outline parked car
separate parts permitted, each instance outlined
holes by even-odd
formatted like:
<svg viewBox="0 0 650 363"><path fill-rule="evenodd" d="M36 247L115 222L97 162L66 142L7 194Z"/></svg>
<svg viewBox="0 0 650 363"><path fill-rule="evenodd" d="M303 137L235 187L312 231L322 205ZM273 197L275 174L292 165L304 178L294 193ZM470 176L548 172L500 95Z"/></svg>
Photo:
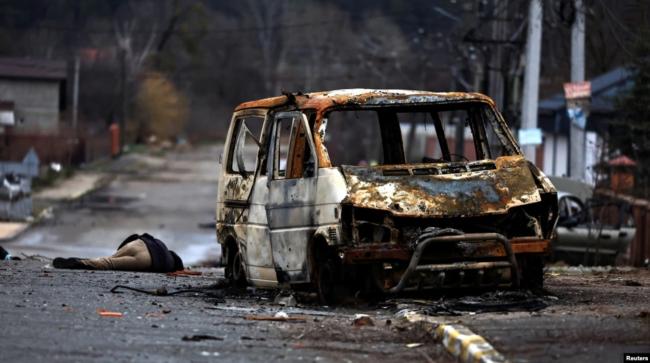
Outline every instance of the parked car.
<svg viewBox="0 0 650 363"><path fill-rule="evenodd" d="M241 104L235 109L224 149L216 209L217 233L227 277L235 283L272 287L280 285L298 288L314 288L325 303L336 299L338 285L354 284L385 293L451 287L538 286L542 284L543 255L547 252L557 217L557 197L553 185L534 165L526 160L491 98L475 93L439 93L419 91L354 89L304 94L290 94ZM418 134L429 135L419 148L414 143ZM464 138L462 143L454 143L454 137Z"/></svg>
<svg viewBox="0 0 650 363"><path fill-rule="evenodd" d="M29 187L20 177L13 174L8 174L4 175L0 174L0 200L12 200L16 199L24 194L29 193Z"/></svg>
<svg viewBox="0 0 650 363"><path fill-rule="evenodd" d="M626 251L635 234L636 229L630 207L627 203L602 200L592 198L584 202L576 196L565 192L558 192L558 204L559 218L556 232L557 236L553 242L553 259L576 265L612 265L616 263L617 257Z"/></svg>

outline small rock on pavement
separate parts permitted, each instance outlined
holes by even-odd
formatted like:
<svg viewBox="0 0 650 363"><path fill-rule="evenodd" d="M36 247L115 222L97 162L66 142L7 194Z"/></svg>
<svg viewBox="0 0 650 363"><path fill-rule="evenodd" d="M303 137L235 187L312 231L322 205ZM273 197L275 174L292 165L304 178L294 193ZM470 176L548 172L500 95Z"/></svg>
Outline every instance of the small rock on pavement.
<svg viewBox="0 0 650 363"><path fill-rule="evenodd" d="M369 315L365 314L356 314L353 321L353 325L356 326L373 326L375 325L373 320Z"/></svg>
<svg viewBox="0 0 650 363"><path fill-rule="evenodd" d="M282 311L278 311L274 316L275 318L288 319L289 317L287 313Z"/></svg>
<svg viewBox="0 0 650 363"><path fill-rule="evenodd" d="M283 296L279 294L274 298L274 303L281 306L290 307L295 307L297 304L297 300L295 299L294 295Z"/></svg>

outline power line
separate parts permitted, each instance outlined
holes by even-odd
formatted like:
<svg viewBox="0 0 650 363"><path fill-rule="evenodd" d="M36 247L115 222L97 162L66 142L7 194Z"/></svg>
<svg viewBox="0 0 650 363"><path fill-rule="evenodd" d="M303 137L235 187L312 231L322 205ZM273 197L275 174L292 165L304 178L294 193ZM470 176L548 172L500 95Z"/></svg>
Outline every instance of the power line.
<svg viewBox="0 0 650 363"><path fill-rule="evenodd" d="M599 0L599 2L607 14L613 21L616 25L617 25L626 33L630 36L634 38L635 38L635 40L644 42L647 40L642 37L639 36L627 28L627 26L621 22L618 18L609 7L605 4L603 0Z"/></svg>

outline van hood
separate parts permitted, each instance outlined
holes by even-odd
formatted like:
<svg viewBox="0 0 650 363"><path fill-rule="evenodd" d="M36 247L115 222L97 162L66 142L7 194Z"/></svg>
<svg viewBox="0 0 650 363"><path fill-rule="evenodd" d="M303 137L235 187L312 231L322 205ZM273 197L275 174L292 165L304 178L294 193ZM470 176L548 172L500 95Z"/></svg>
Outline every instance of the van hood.
<svg viewBox="0 0 650 363"><path fill-rule="evenodd" d="M459 217L506 213L510 208L542 201L537 186L529 169L528 162L520 155L500 157L493 161L488 160L466 163L414 164L372 167L342 166L341 168L347 182L347 196L343 202L359 207L376 209L388 211L397 216L414 217Z"/></svg>

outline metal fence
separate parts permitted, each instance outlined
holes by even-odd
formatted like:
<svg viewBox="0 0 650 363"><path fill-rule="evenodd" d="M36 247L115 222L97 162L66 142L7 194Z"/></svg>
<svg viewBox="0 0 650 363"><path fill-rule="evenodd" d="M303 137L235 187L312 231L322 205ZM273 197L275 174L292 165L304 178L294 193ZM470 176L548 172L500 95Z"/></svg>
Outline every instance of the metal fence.
<svg viewBox="0 0 650 363"><path fill-rule="evenodd" d="M629 263L636 267L647 266L650 262L650 201L623 194L618 194L610 190L598 189L593 193L606 197L626 202L630 204L634 218L636 231L634 239L630 245L629 256Z"/></svg>
<svg viewBox="0 0 650 363"><path fill-rule="evenodd" d="M0 160L20 160L32 147L36 152L43 166L51 163L59 163L63 165L77 165L108 157L110 156L110 142L108 130L104 132L96 133L79 133L68 131L61 131L55 134L17 134L10 131L6 132L0 136Z"/></svg>

